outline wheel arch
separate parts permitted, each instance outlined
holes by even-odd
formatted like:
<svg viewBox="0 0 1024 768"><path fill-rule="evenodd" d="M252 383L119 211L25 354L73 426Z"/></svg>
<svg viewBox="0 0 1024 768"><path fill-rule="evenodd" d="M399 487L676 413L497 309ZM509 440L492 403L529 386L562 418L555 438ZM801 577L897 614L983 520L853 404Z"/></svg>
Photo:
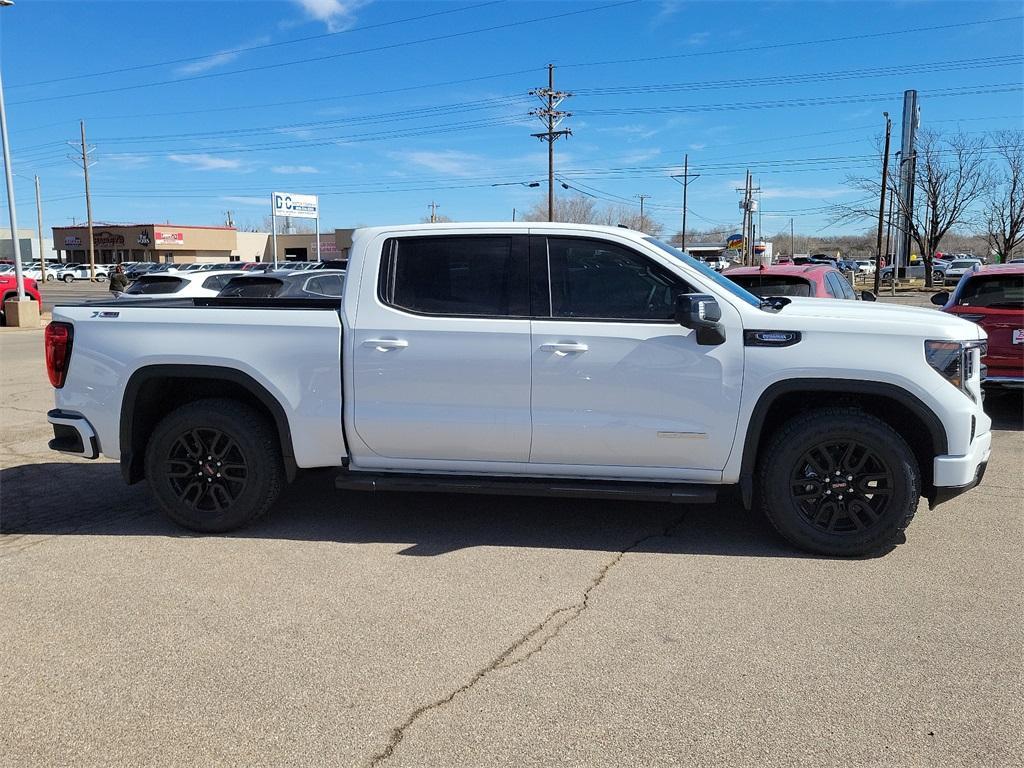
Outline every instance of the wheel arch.
<svg viewBox="0 0 1024 768"><path fill-rule="evenodd" d="M947 453L948 441L943 423L928 406L912 393L896 385L880 382L837 379L808 378L787 380L770 385L762 393L754 407L748 422L742 455L739 484L744 506L749 509L753 501L754 478L757 468L760 446L769 432L799 413L829 405L853 405L880 418L894 428L907 442L918 461L923 495L928 496L932 491L933 457Z"/></svg>
<svg viewBox="0 0 1024 768"><path fill-rule="evenodd" d="M297 470L290 427L283 406L263 385L244 372L231 368L219 366L183 364L157 364L143 367L135 371L128 380L121 403L119 433L121 474L129 485L145 478L144 457L147 438L160 419L179 407L190 402L211 397L229 397L249 404L270 418L278 434L287 481L294 480Z"/></svg>

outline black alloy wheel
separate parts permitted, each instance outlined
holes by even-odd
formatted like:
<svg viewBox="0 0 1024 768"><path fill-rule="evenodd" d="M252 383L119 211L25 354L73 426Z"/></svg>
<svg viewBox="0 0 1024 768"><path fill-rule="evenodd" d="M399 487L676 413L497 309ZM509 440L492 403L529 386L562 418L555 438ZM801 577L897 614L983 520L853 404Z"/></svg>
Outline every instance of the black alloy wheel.
<svg viewBox="0 0 1024 768"><path fill-rule="evenodd" d="M238 443L234 438L220 430L211 428L196 428L184 432L172 444L165 463L165 473L180 503L197 512L223 513L243 494L249 479L249 465Z"/></svg>
<svg viewBox="0 0 1024 768"><path fill-rule="evenodd" d="M883 517L892 496L893 484L893 473L879 455L868 446L856 440L849 439L840 441L824 441L804 452L793 468L790 479L792 498L805 520L822 531L840 533L864 530L874 525Z"/></svg>

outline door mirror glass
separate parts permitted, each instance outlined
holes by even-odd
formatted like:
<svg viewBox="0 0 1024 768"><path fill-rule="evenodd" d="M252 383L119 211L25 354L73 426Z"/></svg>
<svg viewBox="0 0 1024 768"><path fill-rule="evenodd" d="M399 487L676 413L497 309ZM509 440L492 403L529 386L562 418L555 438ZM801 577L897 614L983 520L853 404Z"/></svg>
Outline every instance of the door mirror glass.
<svg viewBox="0 0 1024 768"><path fill-rule="evenodd" d="M877 300L877 297L872 292L867 290L863 290L860 295L861 301L868 301L873 302Z"/></svg>
<svg viewBox="0 0 1024 768"><path fill-rule="evenodd" d="M725 342L725 330L721 322L721 307L713 296L705 294L684 294L677 297L675 309L675 319L681 325L695 330L697 343L701 345L717 345Z"/></svg>
<svg viewBox="0 0 1024 768"><path fill-rule="evenodd" d="M950 296L949 292L945 291L941 291L932 295L930 300L932 304L939 306L944 306L947 302Z"/></svg>

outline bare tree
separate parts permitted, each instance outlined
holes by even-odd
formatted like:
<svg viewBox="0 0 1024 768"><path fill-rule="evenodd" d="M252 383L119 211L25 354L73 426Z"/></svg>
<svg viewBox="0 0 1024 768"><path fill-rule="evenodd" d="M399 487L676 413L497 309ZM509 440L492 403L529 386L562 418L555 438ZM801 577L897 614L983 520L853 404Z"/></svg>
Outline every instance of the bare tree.
<svg viewBox="0 0 1024 768"><path fill-rule="evenodd" d="M985 196L985 219L987 244L1003 263L1013 256L1014 250L1024 243L1024 131L1000 131L992 137L1000 164L996 177L997 182Z"/></svg>
<svg viewBox="0 0 1024 768"><path fill-rule="evenodd" d="M664 230L664 225L654 220L646 214L642 215L638 211L627 205L619 205L617 206L609 206L600 211L595 222L611 226L621 225L656 237L660 236Z"/></svg>
<svg viewBox="0 0 1024 768"><path fill-rule="evenodd" d="M991 168L984 154L985 147L983 139L972 139L961 133L945 137L933 130L918 133L913 210L909 212L910 234L925 262L926 286L932 287L932 262L942 240L955 226L972 224L972 208L981 198L991 184ZM856 221L878 217L874 201L880 196L880 179L867 177L852 177L847 180L851 186L868 194L867 200L854 204L841 204L834 207L833 223ZM889 178L896 211L906 211L910 204L900 196L898 174L894 173Z"/></svg>
<svg viewBox="0 0 1024 768"><path fill-rule="evenodd" d="M294 234L315 234L315 223L312 219L276 216L277 234L290 234L287 230L289 227L289 221ZM268 214L263 217L261 231L273 232L273 217Z"/></svg>
<svg viewBox="0 0 1024 768"><path fill-rule="evenodd" d="M451 223L455 220L445 215L441 214L435 214L432 222L430 214L425 216L420 219L420 223Z"/></svg>
<svg viewBox="0 0 1024 768"><path fill-rule="evenodd" d="M593 199L581 194L571 196L560 196L555 199L554 210L554 221L569 223L592 224L598 221L598 213ZM523 221L548 221L547 199L545 198L540 200L523 215Z"/></svg>

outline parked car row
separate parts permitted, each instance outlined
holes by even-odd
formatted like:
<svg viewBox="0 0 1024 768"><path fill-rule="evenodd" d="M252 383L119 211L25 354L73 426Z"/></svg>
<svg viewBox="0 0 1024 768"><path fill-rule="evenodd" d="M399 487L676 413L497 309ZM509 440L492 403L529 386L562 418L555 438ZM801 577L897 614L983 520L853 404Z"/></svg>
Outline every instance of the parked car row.
<svg viewBox="0 0 1024 768"><path fill-rule="evenodd" d="M236 270L161 271L140 275L121 295L122 299L211 297L244 298L340 298L345 274L343 270L318 269L312 274L307 270L284 270L265 272Z"/></svg>

